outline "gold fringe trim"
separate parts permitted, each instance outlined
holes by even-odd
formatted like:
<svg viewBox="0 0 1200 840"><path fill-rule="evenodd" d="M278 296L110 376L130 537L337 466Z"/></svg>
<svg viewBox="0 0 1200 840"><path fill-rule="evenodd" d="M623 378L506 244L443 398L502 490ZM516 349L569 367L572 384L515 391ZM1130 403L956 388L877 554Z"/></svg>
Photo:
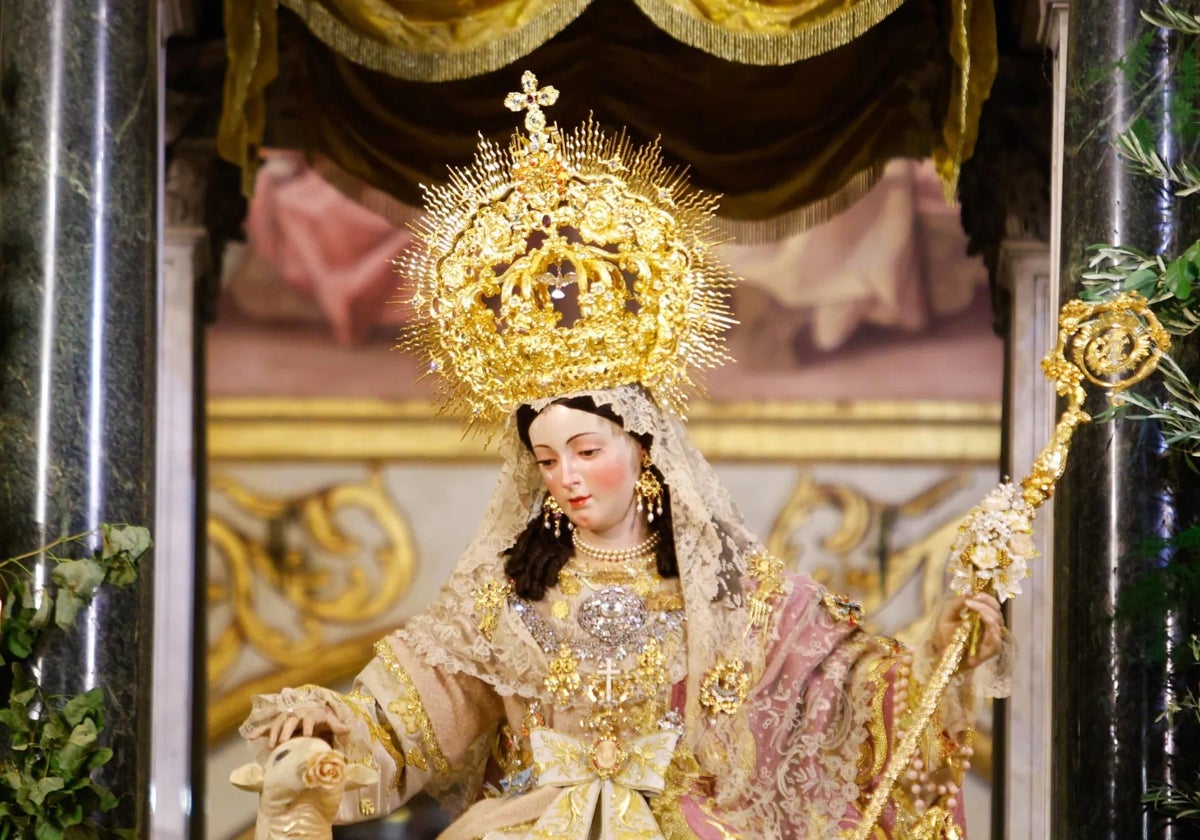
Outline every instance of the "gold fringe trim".
<svg viewBox="0 0 1200 840"><path fill-rule="evenodd" d="M728 218L718 215L714 221L721 237L737 245L756 245L773 243L807 231L833 218L848 209L867 194L881 178L886 164L881 162L858 172L835 193L774 217L761 220ZM325 156L315 155L310 164L329 183L349 199L398 227L408 227L423 216L421 209L405 203L348 172Z"/></svg>
<svg viewBox="0 0 1200 840"><path fill-rule="evenodd" d="M411 81L434 82L465 79L500 69L525 56L557 34L579 16L592 0L559 0L529 22L478 46L457 51L424 51L381 41L358 32L332 14L316 0L280 0L281 4L298 15L314 35L341 55L366 68Z"/></svg>
<svg viewBox="0 0 1200 840"><path fill-rule="evenodd" d="M787 32L753 32L730 29L681 9L673 0L634 0L639 8L660 28L679 41L723 59L742 64L765 65L785 65L823 54L848 43L876 25L902 5L903 0L862 0L817 22Z"/></svg>
<svg viewBox="0 0 1200 840"><path fill-rule="evenodd" d="M736 245L756 245L773 243L810 230L844 212L867 194L882 177L885 163L879 162L855 174L838 190L830 195L771 218L759 220L733 219L718 215L716 221L717 229Z"/></svg>

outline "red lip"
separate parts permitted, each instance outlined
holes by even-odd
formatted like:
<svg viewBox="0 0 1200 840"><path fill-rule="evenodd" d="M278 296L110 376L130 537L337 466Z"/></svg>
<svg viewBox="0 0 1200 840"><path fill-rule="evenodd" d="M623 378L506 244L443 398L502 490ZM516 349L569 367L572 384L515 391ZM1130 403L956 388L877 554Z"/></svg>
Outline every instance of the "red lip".
<svg viewBox="0 0 1200 840"><path fill-rule="evenodd" d="M589 500L590 500L591 496L584 496L571 498L568 500L569 504L573 507L577 507L581 506Z"/></svg>

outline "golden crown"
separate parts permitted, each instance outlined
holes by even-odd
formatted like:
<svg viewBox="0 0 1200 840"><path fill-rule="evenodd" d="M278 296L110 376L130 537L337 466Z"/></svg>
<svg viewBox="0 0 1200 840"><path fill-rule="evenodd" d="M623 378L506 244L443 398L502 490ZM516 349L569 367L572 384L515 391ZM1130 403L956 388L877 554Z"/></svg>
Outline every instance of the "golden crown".
<svg viewBox="0 0 1200 840"><path fill-rule="evenodd" d="M509 94L504 102L511 111L525 110L526 135L515 133L507 150L482 138L471 166L451 170L448 185L425 189L427 214L415 226L417 246L397 259L397 270L416 284L409 300L413 323L401 337L400 348L418 351L441 378L441 395L449 409L464 410L471 421L501 419L525 401L640 382L662 406L681 413L694 383L691 370L713 367L728 359L720 334L732 323L724 294L735 278L710 252L719 239L714 222L716 198L692 191L682 171L664 167L657 142L635 150L624 134L609 138L591 119L567 136L547 124L542 108L557 101L558 91L525 72L521 92Z"/></svg>

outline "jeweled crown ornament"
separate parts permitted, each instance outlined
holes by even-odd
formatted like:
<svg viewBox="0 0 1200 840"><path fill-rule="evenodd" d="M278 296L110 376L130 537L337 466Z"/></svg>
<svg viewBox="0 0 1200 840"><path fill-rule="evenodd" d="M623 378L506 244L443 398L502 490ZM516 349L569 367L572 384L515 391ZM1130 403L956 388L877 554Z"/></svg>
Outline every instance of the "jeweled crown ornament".
<svg viewBox="0 0 1200 840"><path fill-rule="evenodd" d="M413 319L398 346L418 351L441 378L441 396L450 410L463 411L471 422L500 420L520 404L551 396L640 382L663 407L682 413L697 370L727 361L721 335L732 322L724 294L735 278L711 253L719 238L714 222L716 198L691 189L682 171L664 166L657 142L635 149L624 135L606 136L591 119L567 135L547 123L543 109L557 101L558 91L525 72L521 92L510 93L504 103L513 111L524 110L526 135L515 133L507 150L482 138L471 166L451 171L448 185L425 189L427 213L415 228L417 246L397 259L397 269L416 285L410 299Z"/></svg>

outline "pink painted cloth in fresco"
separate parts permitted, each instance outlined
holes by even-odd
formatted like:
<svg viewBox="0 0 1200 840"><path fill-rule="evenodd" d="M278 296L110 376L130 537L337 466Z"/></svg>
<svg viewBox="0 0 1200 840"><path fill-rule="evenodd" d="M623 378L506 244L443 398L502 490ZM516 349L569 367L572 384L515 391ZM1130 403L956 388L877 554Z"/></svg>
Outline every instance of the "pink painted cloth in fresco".
<svg viewBox="0 0 1200 840"><path fill-rule="evenodd" d="M335 337L342 345L362 342L377 325L398 323L403 311L394 303L398 281L390 261L413 240L411 232L397 227L346 197L312 169L295 153L271 152L259 174L254 197L249 206L246 228L250 243L287 285L315 300L332 326Z"/></svg>

